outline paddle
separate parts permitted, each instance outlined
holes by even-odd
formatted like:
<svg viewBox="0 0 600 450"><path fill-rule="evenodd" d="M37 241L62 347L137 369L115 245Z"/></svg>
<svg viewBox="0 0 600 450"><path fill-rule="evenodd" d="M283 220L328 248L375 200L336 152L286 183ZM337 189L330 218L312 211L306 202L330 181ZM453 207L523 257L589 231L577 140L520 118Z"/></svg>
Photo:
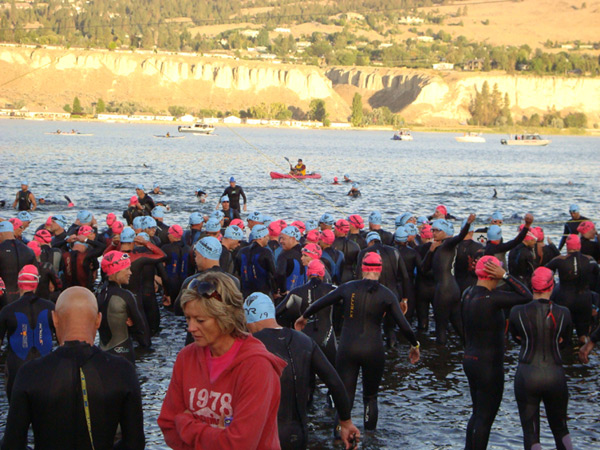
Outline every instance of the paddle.
<svg viewBox="0 0 600 450"><path fill-rule="evenodd" d="M293 167L288 157L284 157L284 158L288 163L290 166L290 173L293 173Z"/></svg>

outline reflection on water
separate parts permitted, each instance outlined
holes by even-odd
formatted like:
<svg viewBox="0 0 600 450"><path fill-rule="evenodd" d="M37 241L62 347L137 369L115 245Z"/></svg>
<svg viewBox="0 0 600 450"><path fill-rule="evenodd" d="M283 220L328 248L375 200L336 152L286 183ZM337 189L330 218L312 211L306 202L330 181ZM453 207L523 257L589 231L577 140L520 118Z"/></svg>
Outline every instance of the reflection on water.
<svg viewBox="0 0 600 450"><path fill-rule="evenodd" d="M22 179L27 178L35 195L63 203L41 207L34 215L36 227L51 213L61 212L74 219L75 212L67 210L63 195L69 195L78 207L92 210L101 223L108 212L123 212L136 183L160 183L165 195L154 199L167 200L173 209L164 222L185 225L191 211L210 212L233 174L249 196L248 211L259 210L276 218L306 220L330 211L336 218L357 212L365 216L374 209L382 210L385 228L392 230L395 216L405 210L420 215L430 214L438 203L446 203L452 214L462 219L474 211L482 222L495 210L503 211L506 223L518 223L524 212L532 211L554 241L558 242L570 203L579 203L583 214L593 219L600 194L598 140L584 137L553 137L550 147L524 149L499 145L502 136L487 136L486 144L463 144L455 142L452 134L413 133L414 142L391 141L392 132L320 131L217 127L217 136L188 136L179 140L155 139L154 134L176 133L175 127L139 124L61 123L0 120L0 199L12 201ZM468 384L461 365L462 350L455 340L445 349L436 345L428 334L419 336L422 346L422 361L414 367L407 362L408 344L389 351L380 398L379 431L364 438L362 449L462 449L470 408ZM165 448L156 420L171 374L173 362L184 341L184 319L164 314L161 335L153 340L154 352L139 355L137 367L142 386L148 448ZM595 355L589 367L580 365L567 351L566 361L570 392L569 423L575 448L599 448L597 397L600 390L600 355ZM504 399L491 435L489 449L514 449L522 447L520 424L512 384L518 351L510 345L507 354ZM332 415L322 395L316 397L310 420L312 449L338 448L331 443ZM324 178L300 184L292 180L270 180L269 171L288 171L286 158L302 158L310 171L318 171ZM332 178L346 173L359 182L363 197L354 200L345 196L349 185L331 186ZM44 135L59 128L95 134L89 137ZM353 412L354 421L362 429L362 403L360 385ZM542 445L553 449L553 441L543 415ZM5 396L0 394L0 429L4 428L7 405ZM208 204L198 204L193 193L199 188L209 193ZM505 236L513 236L513 227L505 224ZM9 217L12 212L0 209L0 216ZM494 187L499 197L492 198Z"/></svg>

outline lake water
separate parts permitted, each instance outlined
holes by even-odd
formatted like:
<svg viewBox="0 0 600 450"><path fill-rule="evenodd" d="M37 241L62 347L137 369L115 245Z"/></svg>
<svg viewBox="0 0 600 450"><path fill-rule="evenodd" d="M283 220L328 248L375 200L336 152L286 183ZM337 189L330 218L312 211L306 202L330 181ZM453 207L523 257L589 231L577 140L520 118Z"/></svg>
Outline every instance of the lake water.
<svg viewBox="0 0 600 450"><path fill-rule="evenodd" d="M283 220L319 218L326 211L338 218L357 212L365 217L376 208L383 213L385 229L393 230L395 216L405 211L428 216L440 202L446 204L453 215L461 219L473 212L478 215L477 223L485 223L492 212L499 209L505 217L504 236L512 238L523 214L531 211L548 236L558 243L570 203L579 203L583 215L595 220L600 191L600 142L597 138L552 136L549 147L528 148L500 146L501 135L485 135L487 144L458 144L451 133L415 133L413 142L393 141L391 131L354 131L235 128L217 127L216 136L187 136L183 139L157 139L153 135L177 134L175 126L140 124L109 124L86 122L41 122L0 119L0 198L12 202L22 179L28 179L35 196L64 202L41 207L35 212L34 229L50 214L61 213L74 220L76 211L67 209L62 195L68 195L79 209L91 209L102 228L107 212L123 212L138 182L149 188L158 181L166 195L153 198L167 201L173 210L165 218L165 223L186 225L189 214L194 211L211 212L232 175L248 194L248 212L257 210ZM364 438L362 449L455 449L464 447L464 435L470 411L468 384L461 365L462 350L455 339L446 349L436 345L429 334L418 336L422 344L422 359L415 367L407 363L408 344L389 351L385 374L379 398L380 412L378 431ZM161 334L153 339L154 352L140 356L137 366L142 384L148 448L165 448L156 420L170 378L173 362L184 341L184 319L164 314ZM569 425L575 448L587 449L600 448L597 396L600 390L600 355L594 355L591 364L583 366L567 351L565 357L570 392ZM518 350L510 344L507 353L504 399L491 434L489 449L522 449L520 422L512 386ZM317 397L311 416L310 449L336 448L330 441L332 418L322 395ZM286 156L292 161L302 158L309 169L322 173L322 180L270 180L269 171L287 172ZM331 185L332 179L346 174L360 183L362 198L347 198L348 185ZM555 448L544 415L542 419L542 446ZM358 393L352 419L362 429L362 396ZM73 128L93 136L65 136L44 134ZM7 407L5 395L0 393L0 427L3 431ZM198 204L194 194L200 188L209 194L207 204ZM12 211L3 209L0 216L10 218Z"/></svg>

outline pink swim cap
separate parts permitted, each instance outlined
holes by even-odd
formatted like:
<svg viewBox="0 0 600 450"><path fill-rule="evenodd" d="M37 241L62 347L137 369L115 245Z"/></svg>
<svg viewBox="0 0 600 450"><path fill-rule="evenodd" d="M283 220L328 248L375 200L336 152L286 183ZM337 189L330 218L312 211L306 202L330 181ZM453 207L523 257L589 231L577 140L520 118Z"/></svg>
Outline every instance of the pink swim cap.
<svg viewBox="0 0 600 450"><path fill-rule="evenodd" d="M334 233L330 229L326 229L321 232L319 240L328 245L332 245L335 239L335 237Z"/></svg>
<svg viewBox="0 0 600 450"><path fill-rule="evenodd" d="M244 222L240 219L234 219L230 221L229 225L232 226L237 226L241 229L244 230L245 228Z"/></svg>
<svg viewBox="0 0 600 450"><path fill-rule="evenodd" d="M289 225L294 226L301 232L299 233L304 234L306 230L306 227L303 221L296 220ZM282 224L281 229L282 229L286 227L285 222L286 221L281 220Z"/></svg>
<svg viewBox="0 0 600 450"><path fill-rule="evenodd" d="M136 205L138 203L138 199L137 196L133 196L130 198L129 205L131 206Z"/></svg>
<svg viewBox="0 0 600 450"><path fill-rule="evenodd" d="M40 243L35 240L31 240L27 245L30 249L32 249L36 257L39 257L41 254L41 248Z"/></svg>
<svg viewBox="0 0 600 450"><path fill-rule="evenodd" d="M566 242L567 251L577 251L581 250L581 241L579 236L575 234L572 234L567 237Z"/></svg>
<svg viewBox="0 0 600 450"><path fill-rule="evenodd" d="M324 265L321 260L316 259L311 261L310 261L309 265L308 263L306 274L307 272L307 277L314 276L320 277L324 277L325 275L325 269Z"/></svg>
<svg viewBox="0 0 600 450"><path fill-rule="evenodd" d="M436 211L437 211L441 213L445 216L447 215L447 209L445 205L441 204L436 207Z"/></svg>
<svg viewBox="0 0 600 450"><path fill-rule="evenodd" d="M538 267L534 272L531 281L532 287L534 292L539 293L547 292L552 290L554 286L554 273L549 269L545 267Z"/></svg>
<svg viewBox="0 0 600 450"><path fill-rule="evenodd" d="M382 261L381 257L378 253L374 252L368 252L364 257L362 261L362 272L382 272Z"/></svg>
<svg viewBox="0 0 600 450"><path fill-rule="evenodd" d="M310 231L309 231L307 235L306 236L306 241L310 243L317 244L320 238L320 232L318 229L314 229Z"/></svg>
<svg viewBox="0 0 600 450"><path fill-rule="evenodd" d="M335 228L341 233L347 234L349 232L350 226L348 221L344 219L339 219L335 224Z"/></svg>
<svg viewBox="0 0 600 450"><path fill-rule="evenodd" d="M21 270L18 275L18 288L23 290L32 291L36 290L39 282L39 273L37 267L33 265L29 264L24 266Z"/></svg>
<svg viewBox="0 0 600 450"><path fill-rule="evenodd" d="M112 275L131 266L129 254L114 250L109 252L105 254L101 264L102 271L108 276Z"/></svg>
<svg viewBox="0 0 600 450"><path fill-rule="evenodd" d="M52 223L52 216L49 216L46 221L45 224L45 226L50 226Z"/></svg>
<svg viewBox="0 0 600 450"><path fill-rule="evenodd" d="M277 237L280 236L282 230L288 226L284 220L277 220L272 222L268 225L269 236L273 237Z"/></svg>
<svg viewBox="0 0 600 450"><path fill-rule="evenodd" d="M173 225L168 228L168 233L176 238L181 238L183 235L183 230L181 226L176 224Z"/></svg>
<svg viewBox="0 0 600 450"><path fill-rule="evenodd" d="M108 227L111 227L112 225L116 220L116 215L113 213L109 213L106 218L106 223Z"/></svg>
<svg viewBox="0 0 600 450"><path fill-rule="evenodd" d="M115 234L121 234L124 228L124 224L120 221L115 221L111 226L112 233Z"/></svg>
<svg viewBox="0 0 600 450"><path fill-rule="evenodd" d="M582 234L585 234L591 231L595 228L593 222L589 221L584 221L578 226L577 231Z"/></svg>
<svg viewBox="0 0 600 450"><path fill-rule="evenodd" d="M0 278L0 296L2 293L3 295L6 288L5 284L2 278Z"/></svg>
<svg viewBox="0 0 600 450"><path fill-rule="evenodd" d="M78 230L78 235L88 236L90 234L94 231L92 227L85 225L83 226L81 226Z"/></svg>
<svg viewBox="0 0 600 450"><path fill-rule="evenodd" d="M532 240L537 241L538 239L534 231L532 230L530 230L525 236L523 240L525 241L529 241Z"/></svg>
<svg viewBox="0 0 600 450"><path fill-rule="evenodd" d="M424 224L421 229L420 234L421 238L424 239L431 239L433 238L433 234L431 225L427 224Z"/></svg>
<svg viewBox="0 0 600 450"><path fill-rule="evenodd" d="M13 226L13 229L16 230L21 227L22 227L23 224L21 220L17 218L10 218L9 221Z"/></svg>
<svg viewBox="0 0 600 450"><path fill-rule="evenodd" d="M320 246L316 244L312 243L305 245L302 249L302 253L307 255L314 259L320 259L322 255L322 250Z"/></svg>
<svg viewBox="0 0 600 450"><path fill-rule="evenodd" d="M485 269L485 265L488 261L501 267L502 264L496 257L489 255L481 257L478 261L475 268L475 272L478 278L482 280L489 280L493 278L488 275Z"/></svg>
<svg viewBox="0 0 600 450"><path fill-rule="evenodd" d="M42 230L37 231L34 236L34 240L41 244L48 244L50 243L52 239L52 235L49 231L45 229L40 229Z"/></svg>
<svg viewBox="0 0 600 450"><path fill-rule="evenodd" d="M540 227L536 227L531 230L537 238L538 243L539 242L543 242L545 237L545 235L543 229Z"/></svg>
<svg viewBox="0 0 600 450"><path fill-rule="evenodd" d="M348 222L353 226L358 229L360 229L364 228L364 221L361 216L357 214L353 214L348 217Z"/></svg>

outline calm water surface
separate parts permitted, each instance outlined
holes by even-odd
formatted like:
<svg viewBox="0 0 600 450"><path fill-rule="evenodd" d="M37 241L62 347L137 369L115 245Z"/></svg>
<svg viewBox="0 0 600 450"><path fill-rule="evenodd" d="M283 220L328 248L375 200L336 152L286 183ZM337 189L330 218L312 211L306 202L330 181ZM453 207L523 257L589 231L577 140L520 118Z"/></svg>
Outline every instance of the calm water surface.
<svg viewBox="0 0 600 450"><path fill-rule="evenodd" d="M595 221L600 191L600 140L586 137L553 137L549 147L525 148L500 146L501 135L486 135L487 144L455 143L454 134L414 133L414 142L391 141L392 132L290 130L217 127L216 136L188 136L178 140L156 139L153 134L177 133L174 126L0 120L0 198L12 202L22 179L28 179L35 196L63 202L41 207L35 214L34 228L52 213L62 213L75 220L75 211L67 210L62 195L69 195L78 208L92 210L102 227L106 213L124 211L136 183L159 183L166 195L153 198L167 201L173 209L164 222L185 225L192 211L211 212L230 176L234 175L249 197L248 213L256 209L275 218L306 220L330 211L337 219L356 212L366 216L376 208L384 214L384 227L393 231L394 217L406 210L418 215L430 215L437 204L446 203L451 213L461 219L474 212L482 224L495 209L505 216L505 235L511 238L522 214L532 211L553 241L558 242L570 203L579 203L583 214ZM464 435L470 411L468 384L461 365L462 350L455 340L446 348L437 347L429 333L419 336L422 346L422 360L414 367L407 362L407 343L389 352L380 398L379 430L363 439L362 449L463 449ZM166 448L156 421L170 377L173 363L184 342L184 319L164 314L160 336L153 338L154 352L141 355L137 365L142 386L148 448ZM567 349L565 357L570 392L569 425L576 449L600 449L598 398L600 387L600 355L594 355L591 365L581 366ZM490 449L522 449L520 422L512 386L518 350L510 344L507 354L504 399L490 438ZM333 412L327 409L323 396L317 396L311 417L310 449L336 449L330 439ZM292 180L270 180L269 171L287 172L286 158L302 158L309 169L320 172L324 179L298 183ZM346 173L361 184L362 198L350 200L346 195L349 185L330 185L334 176L341 178ZM58 129L94 133L91 137L46 135ZM542 445L546 448L555 448L544 415ZM362 430L362 404L359 392L352 418ZM4 429L7 407L5 395L0 393L0 429ZM201 188L209 194L207 205L196 203L194 191ZM0 216L11 217L11 210L0 210ZM492 199L494 187L499 195Z"/></svg>

